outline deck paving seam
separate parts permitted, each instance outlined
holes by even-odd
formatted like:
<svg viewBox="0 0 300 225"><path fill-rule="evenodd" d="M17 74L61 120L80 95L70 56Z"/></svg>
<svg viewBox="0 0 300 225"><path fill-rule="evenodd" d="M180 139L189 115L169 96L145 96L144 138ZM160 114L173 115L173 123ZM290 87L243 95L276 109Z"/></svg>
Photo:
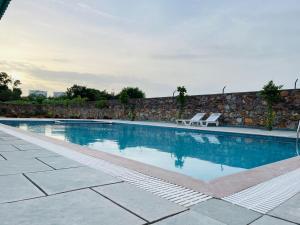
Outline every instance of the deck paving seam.
<svg viewBox="0 0 300 225"><path fill-rule="evenodd" d="M51 169L43 171L26 172L26 174L36 173L40 173L50 171L54 171L65 170L77 168L81 168L79 167L69 167L67 168L53 169L49 170ZM84 167L83 165L82 167Z"/></svg>
<svg viewBox="0 0 300 225"><path fill-rule="evenodd" d="M151 222L149 221L136 213L132 211L120 204L106 196L97 191L98 190L93 189L93 187L88 188L101 196L106 199L110 201L118 206L122 208L128 212L141 219L145 221L147 223L145 224L149 224Z"/></svg>
<svg viewBox="0 0 300 225"><path fill-rule="evenodd" d="M0 203L0 205L7 204L16 203L25 201L37 199L49 197L45 195L46 196L40 196L36 197L28 198L17 200L5 202Z"/></svg>
<svg viewBox="0 0 300 225"><path fill-rule="evenodd" d="M269 214L266 215L272 217L274 217L272 218L283 220L283 221L298 225L300 225L300 223L297 223L293 221L289 220L276 216Z"/></svg>
<svg viewBox="0 0 300 225"><path fill-rule="evenodd" d="M117 181L119 182L107 183L109 184L96 185L90 186L79 188L69 190L65 191L58 192L58 193L49 194L46 196L53 196L63 194L77 191L89 189L94 188L106 186L117 184L124 183L124 181Z"/></svg>
<svg viewBox="0 0 300 225"><path fill-rule="evenodd" d="M262 215L250 222L251 223L249 223L245 225L250 225L254 223L254 222L258 220L264 216L266 216L262 214Z"/></svg>
<svg viewBox="0 0 300 225"><path fill-rule="evenodd" d="M149 225L154 224L156 223L172 217L186 212L191 210L188 208L187 209L180 212L174 213L170 215L163 217L154 221L152 221L148 223Z"/></svg>
<svg viewBox="0 0 300 225"><path fill-rule="evenodd" d="M48 170L42 170L29 172L25 172L28 174L29 173L38 173L50 171L54 171L51 169L46 169ZM0 177L4 176L8 176L22 174L22 172L18 172L20 173L14 173L4 174L0 175ZM11 160L6 160L9 161Z"/></svg>
<svg viewBox="0 0 300 225"><path fill-rule="evenodd" d="M22 152L24 150L22 150L15 145L16 144L11 144L13 147L17 149L17 150Z"/></svg>
<svg viewBox="0 0 300 225"><path fill-rule="evenodd" d="M53 169L53 170L57 170L57 169L46 163L37 157L34 157L34 158L47 166Z"/></svg>
<svg viewBox="0 0 300 225"><path fill-rule="evenodd" d="M82 188L74 189L67 191L52 194L48 194L46 195L43 191L44 196L40 196L36 197L28 198L17 200L5 202L0 203L0 205L5 204L15 203L25 201L32 200L36 199L45 198L58 195L69 193L84 190L88 190L92 188L96 188L99 187L112 185L117 184L124 183L124 181L120 181L120 182L113 183L101 185L86 187ZM35 185L29 180L31 184L33 184L36 188L37 186ZM28 179L26 176L24 177ZM38 189L41 191L39 188ZM24 175L23 173L22 175Z"/></svg>
<svg viewBox="0 0 300 225"><path fill-rule="evenodd" d="M1 157L5 160L7 160L6 156L5 158L1 153L0 156Z"/></svg>
<svg viewBox="0 0 300 225"><path fill-rule="evenodd" d="M22 173L23 176L37 188L44 194L47 196L49 195L38 185L24 173Z"/></svg>

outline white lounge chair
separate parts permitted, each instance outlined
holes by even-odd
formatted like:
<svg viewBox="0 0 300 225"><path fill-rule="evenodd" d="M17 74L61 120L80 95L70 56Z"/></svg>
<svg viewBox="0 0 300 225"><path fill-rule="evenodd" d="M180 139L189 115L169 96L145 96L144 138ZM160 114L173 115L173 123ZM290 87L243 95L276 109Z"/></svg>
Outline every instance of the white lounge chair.
<svg viewBox="0 0 300 225"><path fill-rule="evenodd" d="M201 126L206 126L206 127L210 124L216 124L214 125L219 126L219 118L220 118L222 114L220 113L213 113L205 120L201 120L200 123Z"/></svg>
<svg viewBox="0 0 300 225"><path fill-rule="evenodd" d="M188 125L192 125L194 124L199 125L201 121L204 117L207 114L205 113L197 113L196 115L189 120L184 119L180 119L176 120L176 123L179 124Z"/></svg>

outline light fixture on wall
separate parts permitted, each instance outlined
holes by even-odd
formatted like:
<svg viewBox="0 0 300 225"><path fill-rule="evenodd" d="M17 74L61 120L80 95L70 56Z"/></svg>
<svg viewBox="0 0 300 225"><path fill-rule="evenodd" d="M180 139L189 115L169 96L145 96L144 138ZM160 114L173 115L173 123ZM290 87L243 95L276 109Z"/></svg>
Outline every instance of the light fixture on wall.
<svg viewBox="0 0 300 225"><path fill-rule="evenodd" d="M294 89L298 89L297 88L298 77L295 82Z"/></svg>
<svg viewBox="0 0 300 225"><path fill-rule="evenodd" d="M173 90L173 96L174 98L176 91L177 93L177 88L174 92Z"/></svg>
<svg viewBox="0 0 300 225"><path fill-rule="evenodd" d="M224 86L222 92L224 95L225 91L225 90L227 86Z"/></svg>

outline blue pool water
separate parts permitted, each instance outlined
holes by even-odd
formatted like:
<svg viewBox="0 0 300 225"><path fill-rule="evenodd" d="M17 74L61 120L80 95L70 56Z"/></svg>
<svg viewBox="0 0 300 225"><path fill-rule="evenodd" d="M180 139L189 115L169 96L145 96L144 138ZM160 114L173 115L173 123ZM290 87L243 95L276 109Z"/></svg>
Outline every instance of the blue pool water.
<svg viewBox="0 0 300 225"><path fill-rule="evenodd" d="M119 124L110 124L69 122L58 124L51 122L0 121L2 123L40 134L88 147L94 149L114 154L172 171L184 174L200 180L208 181L216 178L246 170L293 157L297 155L295 140L286 138L262 137L263 136L216 133L173 128L169 128L150 126Z"/></svg>

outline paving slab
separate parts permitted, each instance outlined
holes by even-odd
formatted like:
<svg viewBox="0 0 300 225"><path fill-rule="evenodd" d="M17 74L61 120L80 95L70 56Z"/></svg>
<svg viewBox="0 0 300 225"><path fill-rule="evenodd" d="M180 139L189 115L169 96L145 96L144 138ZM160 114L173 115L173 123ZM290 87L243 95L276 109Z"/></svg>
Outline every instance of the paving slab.
<svg viewBox="0 0 300 225"><path fill-rule="evenodd" d="M18 149L13 146L9 144L2 144L4 145L0 145L0 152L7 152L16 151L20 151ZM1 144L1 140L0 142Z"/></svg>
<svg viewBox="0 0 300 225"><path fill-rule="evenodd" d="M27 199L31 198L44 196L44 194L35 186L27 179L22 175L18 174L19 175L0 176L0 203L2 203L16 201Z"/></svg>
<svg viewBox="0 0 300 225"><path fill-rule="evenodd" d="M33 150L42 149L41 147L33 144L30 144L26 142L25 144L21 143L23 144L15 143L13 144L15 147L22 151Z"/></svg>
<svg viewBox="0 0 300 225"><path fill-rule="evenodd" d="M300 224L300 193L299 193L272 211L268 214L287 220L296 223Z"/></svg>
<svg viewBox="0 0 300 225"><path fill-rule="evenodd" d="M2 131L0 131L0 136L3 136L8 135L8 134Z"/></svg>
<svg viewBox="0 0 300 225"><path fill-rule="evenodd" d="M10 140L11 141L7 140L7 141L0 140L0 146L3 145L11 145L9 144L14 145L22 144L26 144L29 142L24 142L26 141L19 139L21 140L12 140L14 141Z"/></svg>
<svg viewBox="0 0 300 225"><path fill-rule="evenodd" d="M0 141L9 141L20 140L22 140L14 136L0 136Z"/></svg>
<svg viewBox="0 0 300 225"><path fill-rule="evenodd" d="M12 135L7 133L1 132L0 134L0 138L6 138L4 137L14 138L18 138Z"/></svg>
<svg viewBox="0 0 300 225"><path fill-rule="evenodd" d="M16 160L29 159L39 157L55 156L59 156L59 155L50 151L49 151L42 149L38 149L40 150L36 150L20 151L2 152L1 154L8 160Z"/></svg>
<svg viewBox="0 0 300 225"><path fill-rule="evenodd" d="M42 157L38 157L39 160L56 169L64 169L68 168L81 167L86 166L77 162L66 158L62 156L57 155L57 156Z"/></svg>
<svg viewBox="0 0 300 225"><path fill-rule="evenodd" d="M121 183L117 184L92 188L106 197L128 209L141 217L147 221L152 222L171 215L181 212L186 210L186 208L180 206L167 200L161 198L152 194L127 183Z"/></svg>
<svg viewBox="0 0 300 225"><path fill-rule="evenodd" d="M105 185L122 181L120 180L97 170L91 169L87 167L80 167L78 168L74 168L58 170L36 173L27 173L26 175L35 183L40 187L48 194L54 194L74 190L90 187L100 186L101 185Z"/></svg>
<svg viewBox="0 0 300 225"><path fill-rule="evenodd" d="M210 218L206 216L193 211L187 211L173 216L163 220L153 224L156 225L227 225L223 223L214 219Z"/></svg>
<svg viewBox="0 0 300 225"><path fill-rule="evenodd" d="M250 224L251 225L296 225L293 223L291 223L283 220L268 216L264 216L262 217Z"/></svg>
<svg viewBox="0 0 300 225"><path fill-rule="evenodd" d="M207 201L191 207L191 210L195 211L199 213L215 219L229 225L246 225L252 222L261 216L262 215L258 213L239 206L226 202L222 200L214 199L212 199Z"/></svg>
<svg viewBox="0 0 300 225"><path fill-rule="evenodd" d="M35 159L25 159L21 160L6 160L0 161L0 176L7 175L18 174L30 172L36 172L43 171L52 170L50 167Z"/></svg>
<svg viewBox="0 0 300 225"><path fill-rule="evenodd" d="M11 137L15 137L11 135L6 133L1 132L0 134L0 138Z"/></svg>
<svg viewBox="0 0 300 225"><path fill-rule="evenodd" d="M91 190L82 190L52 196L13 203L0 205L0 211L1 225L140 225L145 224L145 221L137 217L118 206Z"/></svg>

